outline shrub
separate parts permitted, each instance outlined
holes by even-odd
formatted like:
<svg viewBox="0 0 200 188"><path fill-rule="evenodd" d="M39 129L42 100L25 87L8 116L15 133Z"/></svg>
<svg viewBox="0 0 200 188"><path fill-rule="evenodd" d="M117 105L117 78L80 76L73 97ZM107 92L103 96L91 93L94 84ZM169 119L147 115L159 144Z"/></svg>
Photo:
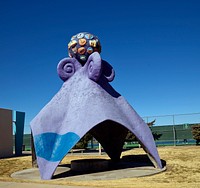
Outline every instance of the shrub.
<svg viewBox="0 0 200 188"><path fill-rule="evenodd" d="M192 126L192 131L193 137L196 141L196 145L200 145L200 124L199 124Z"/></svg>

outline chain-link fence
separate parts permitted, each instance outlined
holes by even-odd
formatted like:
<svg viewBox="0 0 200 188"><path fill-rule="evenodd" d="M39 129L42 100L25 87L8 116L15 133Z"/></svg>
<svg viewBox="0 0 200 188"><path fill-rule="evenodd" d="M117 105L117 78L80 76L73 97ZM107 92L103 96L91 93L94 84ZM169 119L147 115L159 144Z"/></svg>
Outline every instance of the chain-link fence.
<svg viewBox="0 0 200 188"><path fill-rule="evenodd" d="M193 139L192 130L192 126L200 123L200 113L191 113L187 114L175 114L171 115L153 116L149 116L143 117L144 121L147 123L151 122L155 120L154 124L151 128L153 134L157 145L178 145L195 144L196 141Z"/></svg>
<svg viewBox="0 0 200 188"><path fill-rule="evenodd" d="M155 120L155 121L154 125L149 128L151 129L157 146L172 145L186 145L195 144L196 141L193 138L191 130L193 125L198 124L200 123L200 113L192 113L188 114L177 114L169 115L153 116L149 116L143 117L144 121L147 123L149 123ZM25 134L24 137L24 143L23 143L26 150L30 150L31 149L31 145L30 138L31 138L30 134ZM135 143L131 144L136 146L137 148L138 144Z"/></svg>

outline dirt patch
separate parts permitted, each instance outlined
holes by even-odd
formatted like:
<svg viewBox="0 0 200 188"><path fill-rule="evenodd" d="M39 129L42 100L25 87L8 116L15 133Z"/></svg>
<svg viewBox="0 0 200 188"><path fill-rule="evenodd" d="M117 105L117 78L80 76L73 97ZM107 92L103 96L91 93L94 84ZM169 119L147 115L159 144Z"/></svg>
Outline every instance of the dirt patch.
<svg viewBox="0 0 200 188"><path fill-rule="evenodd" d="M10 177L11 174L17 171L26 169L31 168L31 156L22 157L5 159L0 159L0 181L32 182L52 184L69 185L95 187L115 187L124 188L133 187L144 188L157 187L162 188L171 187L181 188L186 187L195 188L200 187L200 147L196 146L180 146L178 147L159 147L158 150L160 157L167 162L167 171L156 175L139 178L128 178L113 180L83 181L78 181L76 182L68 180L67 181L62 179L58 180L43 181L23 180L17 180ZM79 155L73 154L69 154L62 160L61 164L70 164L71 160L86 159L94 159L92 158L108 159L107 155L98 156L100 155L84 155L86 154ZM140 148L122 152L122 156L131 155L140 155L146 153Z"/></svg>

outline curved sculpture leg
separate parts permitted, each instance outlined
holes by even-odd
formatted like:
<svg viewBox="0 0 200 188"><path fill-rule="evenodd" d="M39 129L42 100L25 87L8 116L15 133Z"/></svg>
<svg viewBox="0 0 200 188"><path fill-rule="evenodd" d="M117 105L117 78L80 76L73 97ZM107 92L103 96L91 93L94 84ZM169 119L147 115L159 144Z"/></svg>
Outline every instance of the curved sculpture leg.
<svg viewBox="0 0 200 188"><path fill-rule="evenodd" d="M140 143L142 147L145 151L154 165L154 166L158 168L162 168L161 160L160 159L155 143L153 136L150 129L146 123L144 121L135 111L128 103L124 103L124 106L122 106L122 109L126 109L126 114L128 117L132 117L133 118L129 118L130 123L128 123L124 126L127 128L134 134Z"/></svg>
<svg viewBox="0 0 200 188"><path fill-rule="evenodd" d="M56 133L44 133L37 135L33 136L36 150L37 162L40 172L42 180L43 179L51 179L51 178L57 167L60 162L63 158L70 150L80 139L80 137L76 134L72 132L69 132L63 135L60 135Z"/></svg>

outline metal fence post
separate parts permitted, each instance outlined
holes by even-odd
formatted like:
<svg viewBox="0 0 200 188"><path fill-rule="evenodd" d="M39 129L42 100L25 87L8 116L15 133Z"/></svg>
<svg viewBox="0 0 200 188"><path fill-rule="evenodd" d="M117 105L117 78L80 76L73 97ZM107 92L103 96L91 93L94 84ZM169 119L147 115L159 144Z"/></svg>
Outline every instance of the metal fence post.
<svg viewBox="0 0 200 188"><path fill-rule="evenodd" d="M175 118L173 114L172 118L173 116L173 134L174 142L174 146L176 146L176 136L175 123Z"/></svg>

